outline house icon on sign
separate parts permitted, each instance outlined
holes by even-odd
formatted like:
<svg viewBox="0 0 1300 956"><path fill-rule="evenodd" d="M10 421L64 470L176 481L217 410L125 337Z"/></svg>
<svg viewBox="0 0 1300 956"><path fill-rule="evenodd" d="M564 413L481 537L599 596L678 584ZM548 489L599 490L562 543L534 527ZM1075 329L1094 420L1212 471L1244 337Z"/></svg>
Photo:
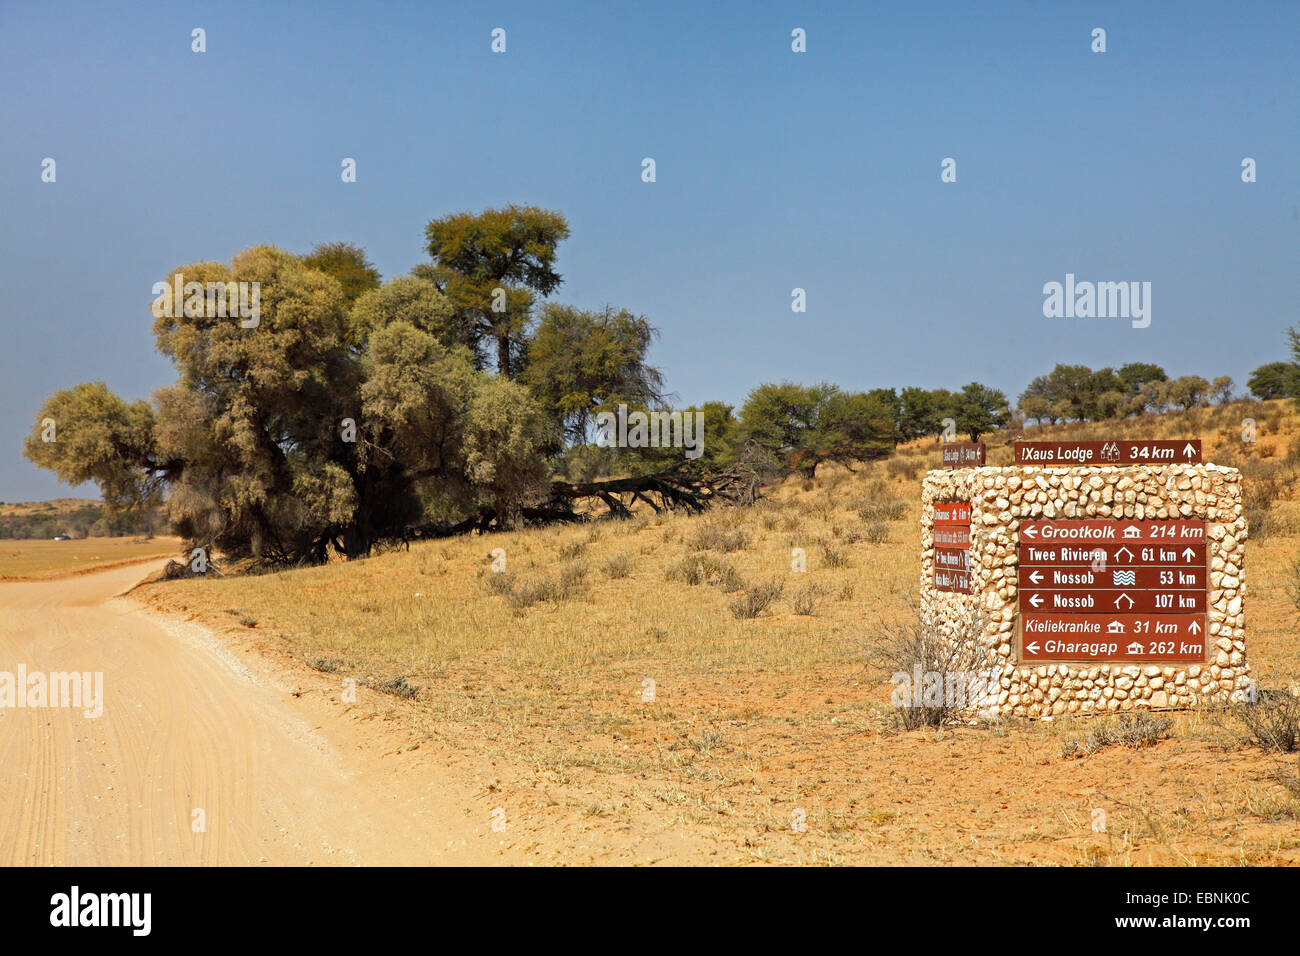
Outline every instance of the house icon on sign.
<svg viewBox="0 0 1300 956"><path fill-rule="evenodd" d="M1137 539L1141 537L1141 529L1136 526L1128 526L1123 531L1123 537L1126 539Z"/></svg>
<svg viewBox="0 0 1300 956"><path fill-rule="evenodd" d="M1118 620L1114 620L1109 623L1107 630L1108 634L1122 634L1126 633L1124 624Z"/></svg>
<svg viewBox="0 0 1300 956"><path fill-rule="evenodd" d="M1141 654L1145 651L1143 645L1139 642L1134 641L1128 646L1127 651L1130 654Z"/></svg>
<svg viewBox="0 0 1300 956"><path fill-rule="evenodd" d="M1100 452L1100 458L1104 461L1118 461L1120 458L1120 451L1117 445L1113 442L1107 442L1102 448Z"/></svg>

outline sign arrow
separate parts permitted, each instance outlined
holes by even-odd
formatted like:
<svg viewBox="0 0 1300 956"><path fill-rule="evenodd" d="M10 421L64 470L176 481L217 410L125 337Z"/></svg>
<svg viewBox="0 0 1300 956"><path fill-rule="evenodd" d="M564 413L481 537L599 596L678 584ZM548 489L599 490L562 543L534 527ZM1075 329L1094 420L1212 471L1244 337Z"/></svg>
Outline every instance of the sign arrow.
<svg viewBox="0 0 1300 956"><path fill-rule="evenodd" d="M1035 654L1039 651L1039 645L1036 641L1026 645L1025 649L1028 653Z"/></svg>
<svg viewBox="0 0 1300 956"><path fill-rule="evenodd" d="M1196 552L1189 546L1182 554L1185 560L1189 562L1194 559Z"/></svg>
<svg viewBox="0 0 1300 956"><path fill-rule="evenodd" d="M1038 608L1043 602L1042 596L1035 592L1029 599L1029 602L1033 607Z"/></svg>
<svg viewBox="0 0 1300 956"><path fill-rule="evenodd" d="M1200 633L1201 627L1197 621L1193 620L1188 625L1188 629L1191 633L1196 634Z"/></svg>
<svg viewBox="0 0 1300 956"><path fill-rule="evenodd" d="M1039 571L1034 570L1028 577L1031 582L1036 585L1041 581L1042 577Z"/></svg>
<svg viewBox="0 0 1300 956"><path fill-rule="evenodd" d="M1022 530L1022 533L1024 536L1032 539L1036 536L1036 529L1032 527L1027 527Z"/></svg>
<svg viewBox="0 0 1300 956"><path fill-rule="evenodd" d="M1190 460L1195 457L1195 448L1188 442L1183 449L1183 454Z"/></svg>

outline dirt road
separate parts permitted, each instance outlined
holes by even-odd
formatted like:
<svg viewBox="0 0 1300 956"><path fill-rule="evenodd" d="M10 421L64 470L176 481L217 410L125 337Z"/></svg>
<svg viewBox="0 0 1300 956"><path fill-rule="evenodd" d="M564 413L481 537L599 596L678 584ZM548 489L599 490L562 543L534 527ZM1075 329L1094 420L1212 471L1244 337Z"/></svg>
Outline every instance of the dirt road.
<svg viewBox="0 0 1300 956"><path fill-rule="evenodd" d="M139 565L58 580L0 584L0 673L103 672L102 715L87 716L84 708L0 707L0 865L247 864L465 864L514 861L515 854L492 832L486 810L454 783L414 774L363 739L367 730L320 703L314 711L291 697L294 690L249 669L249 662L223 648L209 633L186 623L158 621L117 596L153 568Z"/></svg>

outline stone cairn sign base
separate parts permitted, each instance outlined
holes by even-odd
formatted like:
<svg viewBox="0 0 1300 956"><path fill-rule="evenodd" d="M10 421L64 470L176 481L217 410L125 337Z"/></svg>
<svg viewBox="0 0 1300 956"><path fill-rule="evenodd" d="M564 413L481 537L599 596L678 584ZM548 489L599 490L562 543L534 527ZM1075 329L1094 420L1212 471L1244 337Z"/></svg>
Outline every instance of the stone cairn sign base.
<svg viewBox="0 0 1300 956"><path fill-rule="evenodd" d="M922 573L920 606L922 627L970 653L965 656L982 675L980 699L970 701L969 714L982 716L1015 715L1040 718L1146 709L1187 708L1200 703L1245 700L1251 687L1246 652L1243 605L1245 524L1239 470L1210 464L1068 467L979 467L927 472L922 482ZM1205 658L1196 662L1120 661L1031 662L1023 660L1019 597L1018 556L1023 522L1066 519L1203 520L1207 568L1204 617ZM951 502L969 503L969 593L936 588L935 506Z"/></svg>

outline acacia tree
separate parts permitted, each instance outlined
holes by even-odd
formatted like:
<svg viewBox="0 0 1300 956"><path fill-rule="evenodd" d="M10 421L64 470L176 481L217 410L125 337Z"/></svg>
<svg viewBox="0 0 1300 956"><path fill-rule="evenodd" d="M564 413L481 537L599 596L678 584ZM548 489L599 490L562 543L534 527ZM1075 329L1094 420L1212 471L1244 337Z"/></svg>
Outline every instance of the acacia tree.
<svg viewBox="0 0 1300 956"><path fill-rule="evenodd" d="M532 206L509 206L476 214L463 212L430 221L426 228L427 250L432 262L415 268L415 275L433 280L474 332L477 344L494 346L498 373L508 378L514 374L536 297L550 295L563 281L554 268L557 245L569 236L568 223L561 213Z"/></svg>
<svg viewBox="0 0 1300 956"><path fill-rule="evenodd" d="M363 294L380 286L382 278L361 248L349 242L335 242L315 245L311 253L301 258L305 265L331 276L337 280L342 288L346 305L350 305Z"/></svg>
<svg viewBox="0 0 1300 956"><path fill-rule="evenodd" d="M657 405L663 401L661 372L647 361L648 348L658 332L645 317L608 307L597 313L565 305L549 304L544 307L537 328L527 344L526 357L520 377L564 431L565 437L575 443L586 442L593 415L622 403L632 407Z"/></svg>
<svg viewBox="0 0 1300 956"><path fill-rule="evenodd" d="M963 387L962 392L958 394L954 418L958 430L968 435L971 442L978 442L981 434L1003 426L1009 421L1010 413L1006 397L1001 391L973 382Z"/></svg>
<svg viewBox="0 0 1300 956"><path fill-rule="evenodd" d="M459 342L450 304L438 301L436 290L397 285L366 293L352 312L338 280L271 246L240 252L229 265L197 262L177 270L188 282L258 282L261 314L254 328L203 310L155 318L156 347L176 365L179 380L144 402L126 403L97 382L59 392L46 401L24 451L30 459L68 482L97 481L111 507L124 508L155 499L165 490L172 527L187 540L237 556L260 556L281 562L323 561L331 547L350 557L367 554L374 543L420 517L424 501L434 496L467 511L487 506L506 516L527 495L547 465L538 450L549 440L541 410L527 392L476 370L470 350ZM421 309L390 308L394 301L422 302ZM46 418L54 422L53 440L47 440Z"/></svg>
<svg viewBox="0 0 1300 956"><path fill-rule="evenodd" d="M843 463L872 460L887 455L894 448L895 404L883 394L842 393L837 387L824 383L812 386L783 382L762 384L751 392L741 412L740 439L763 450L786 467L799 470L813 478L819 465L829 460Z"/></svg>

